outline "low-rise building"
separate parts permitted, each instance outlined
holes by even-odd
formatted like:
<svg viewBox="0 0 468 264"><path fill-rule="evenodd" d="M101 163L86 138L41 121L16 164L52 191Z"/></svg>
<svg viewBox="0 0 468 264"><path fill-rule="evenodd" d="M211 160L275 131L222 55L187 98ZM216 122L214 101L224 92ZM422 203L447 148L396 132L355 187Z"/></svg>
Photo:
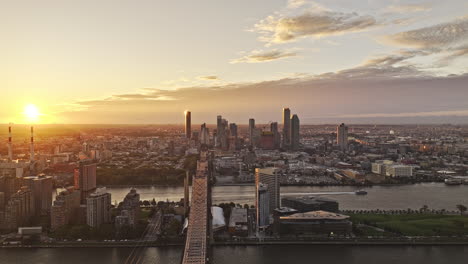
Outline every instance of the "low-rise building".
<svg viewBox="0 0 468 264"><path fill-rule="evenodd" d="M332 212L338 212L339 208L339 205L337 201L328 198L311 196L304 196L300 197L288 197L282 199L282 206L292 208L297 210L300 212L305 212L322 210Z"/></svg>
<svg viewBox="0 0 468 264"><path fill-rule="evenodd" d="M248 234L248 215L247 217L248 212L246 208L232 208L228 227L228 230L230 234L238 236L247 236Z"/></svg>
<svg viewBox="0 0 468 264"><path fill-rule="evenodd" d="M391 165L387 167L386 171L386 175L392 177L412 177L413 175L413 168L412 166L404 165Z"/></svg>
<svg viewBox="0 0 468 264"><path fill-rule="evenodd" d="M280 216L280 234L309 235L325 234L329 235L334 234L349 234L352 230L352 224L349 220L349 216L320 210L321 211L314 211L302 213L298 213L286 216Z"/></svg>

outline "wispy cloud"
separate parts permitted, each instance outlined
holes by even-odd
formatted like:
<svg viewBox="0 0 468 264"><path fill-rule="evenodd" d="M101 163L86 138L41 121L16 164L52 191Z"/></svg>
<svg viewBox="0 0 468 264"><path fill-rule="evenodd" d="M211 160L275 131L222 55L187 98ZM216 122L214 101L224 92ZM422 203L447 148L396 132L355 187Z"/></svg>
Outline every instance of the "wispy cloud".
<svg viewBox="0 0 468 264"><path fill-rule="evenodd" d="M289 0L288 3L288 8L294 9L297 8L304 6L307 2L306 0Z"/></svg>
<svg viewBox="0 0 468 264"><path fill-rule="evenodd" d="M269 16L254 25L254 30L261 34L260 40L265 42L274 43L278 43L291 42L304 37L319 37L343 34L351 32L363 31L377 25L377 20L373 17L369 15L360 15L356 13L347 13L318 10L313 10L296 16L274 15Z"/></svg>
<svg viewBox="0 0 468 264"><path fill-rule="evenodd" d="M449 62L468 55L468 17L464 17L453 21L417 29L386 36L383 37L383 43L411 48L422 53L422 55L439 54L443 57L439 61L432 64L435 66L445 66L449 64Z"/></svg>
<svg viewBox="0 0 468 264"><path fill-rule="evenodd" d="M77 110L64 112L65 120L78 120L75 122L91 122L88 120L100 120L100 122L165 123L177 123L183 111L189 109L194 112L194 122L212 122L217 114L224 114L231 122L245 122L247 117L254 111L259 122L271 121L271 115L286 105L293 107L306 123L324 121L336 122L356 118L370 122L383 122L389 118L399 118L394 120L401 120L408 118L415 122L424 118L443 116L442 122L461 121L453 117L468 117L466 86L468 75L435 76L407 64L407 60L420 55L419 51L406 51L374 57L353 68L317 75L299 75L272 81L245 83L203 87L197 86L169 90L146 88L143 93L113 95L101 100L92 100L76 102ZM168 97L172 100L162 100ZM309 117L312 112L315 117ZM394 104L398 100L398 107Z"/></svg>
<svg viewBox="0 0 468 264"><path fill-rule="evenodd" d="M247 55L241 57L237 59L231 60L232 65L233 64L238 63L256 63L267 62L286 58L291 57L297 56L297 53L293 51L286 51L275 49L271 50L266 50L268 51L260 50L255 50L251 52Z"/></svg>
<svg viewBox="0 0 468 264"><path fill-rule="evenodd" d="M196 77L200 80L206 80L210 81L219 80L219 77L215 75L209 75L207 76L202 76Z"/></svg>
<svg viewBox="0 0 468 264"><path fill-rule="evenodd" d="M386 12L395 13L412 13L417 12L428 11L432 9L432 8L431 4L427 3L422 3L420 4L416 4L398 5L394 5L388 6L385 10Z"/></svg>
<svg viewBox="0 0 468 264"><path fill-rule="evenodd" d="M457 45L461 42L466 42L468 39L468 17L450 22L403 32L387 36L383 39L388 43L401 46L407 46L411 47L429 49L446 47L448 45L450 46Z"/></svg>

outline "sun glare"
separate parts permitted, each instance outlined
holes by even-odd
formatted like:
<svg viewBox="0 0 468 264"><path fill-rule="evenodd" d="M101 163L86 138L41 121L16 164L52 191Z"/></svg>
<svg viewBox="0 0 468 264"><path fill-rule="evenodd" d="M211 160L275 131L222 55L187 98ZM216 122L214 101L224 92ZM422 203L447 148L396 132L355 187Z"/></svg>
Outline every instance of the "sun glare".
<svg viewBox="0 0 468 264"><path fill-rule="evenodd" d="M39 109L34 105L33 104L29 104L25 106L24 110L24 114L28 120L33 121L37 121L40 115Z"/></svg>

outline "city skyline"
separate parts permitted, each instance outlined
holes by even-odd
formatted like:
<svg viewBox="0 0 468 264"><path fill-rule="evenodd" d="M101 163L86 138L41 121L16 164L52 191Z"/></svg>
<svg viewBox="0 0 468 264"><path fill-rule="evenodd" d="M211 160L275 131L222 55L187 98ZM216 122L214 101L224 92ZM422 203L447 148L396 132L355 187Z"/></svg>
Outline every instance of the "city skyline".
<svg viewBox="0 0 468 264"><path fill-rule="evenodd" d="M222 115L232 122L245 125L252 112L258 124L281 120L279 109L290 106L301 119L301 124L348 123L372 124L419 123L468 123L468 116L466 84L468 80L468 19L466 11L468 4L463 1L438 2L434 1L368 1L364 3L344 1L316 1L294 0L223 3L208 0L182 4L169 1L143 1L137 4L127 1L97 3L85 1L52 1L29 1L8 2L0 12L3 29L0 70L0 85L3 97L0 101L0 123L71 124L162 124L183 123L182 114L185 109L193 111L192 124L213 123L216 115Z"/></svg>

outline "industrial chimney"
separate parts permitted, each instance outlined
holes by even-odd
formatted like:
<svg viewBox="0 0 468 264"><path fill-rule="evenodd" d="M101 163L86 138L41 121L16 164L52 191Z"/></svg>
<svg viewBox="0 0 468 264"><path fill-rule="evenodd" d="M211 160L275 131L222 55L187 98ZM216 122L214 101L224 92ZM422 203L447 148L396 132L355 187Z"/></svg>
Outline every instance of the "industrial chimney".
<svg viewBox="0 0 468 264"><path fill-rule="evenodd" d="M33 163L34 161L34 130L32 125L31 127L31 134L30 151L30 162Z"/></svg>
<svg viewBox="0 0 468 264"><path fill-rule="evenodd" d="M11 123L10 123L9 127L9 131L8 148L8 157L9 161L12 161L13 160L12 145L12 134Z"/></svg>

